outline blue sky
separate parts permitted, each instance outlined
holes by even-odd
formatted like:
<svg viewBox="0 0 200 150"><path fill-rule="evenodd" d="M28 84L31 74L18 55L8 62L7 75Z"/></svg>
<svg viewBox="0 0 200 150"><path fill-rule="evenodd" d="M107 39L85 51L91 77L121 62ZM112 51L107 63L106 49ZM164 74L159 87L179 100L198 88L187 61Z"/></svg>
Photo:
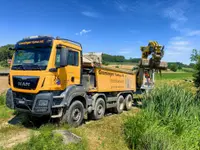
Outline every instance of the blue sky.
<svg viewBox="0 0 200 150"><path fill-rule="evenodd" d="M84 53L85 52L102 52L117 55L123 55L127 58L132 57L141 57L140 46L147 45L149 40L157 40L160 44L165 45L165 55L164 60L169 61L178 61L186 63L190 63L190 55L193 48L200 49L200 11L199 7L200 1L196 0L145 0L84 0L17 0L0 0L0 46L11 43L11 45L24 37L34 35L47 35L58 36L78 41L82 43Z"/></svg>

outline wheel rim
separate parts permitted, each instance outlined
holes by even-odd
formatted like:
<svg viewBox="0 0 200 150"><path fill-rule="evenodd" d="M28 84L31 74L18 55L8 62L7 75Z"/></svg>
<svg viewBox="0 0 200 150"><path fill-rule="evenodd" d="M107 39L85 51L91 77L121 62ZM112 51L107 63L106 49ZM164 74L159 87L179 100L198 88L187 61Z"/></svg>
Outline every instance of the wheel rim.
<svg viewBox="0 0 200 150"><path fill-rule="evenodd" d="M128 98L127 102L127 106L130 108L132 106L132 102L131 98Z"/></svg>
<svg viewBox="0 0 200 150"><path fill-rule="evenodd" d="M99 104L97 108L97 114L99 115L103 114L104 110L103 106L101 105L103 104Z"/></svg>
<svg viewBox="0 0 200 150"><path fill-rule="evenodd" d="M79 121L81 117L81 113L80 109L77 108L73 110L72 115L72 119L77 122Z"/></svg>
<svg viewBox="0 0 200 150"><path fill-rule="evenodd" d="M119 101L120 105L119 103L119 109L122 110L123 110L124 106L124 104L123 100L121 100Z"/></svg>

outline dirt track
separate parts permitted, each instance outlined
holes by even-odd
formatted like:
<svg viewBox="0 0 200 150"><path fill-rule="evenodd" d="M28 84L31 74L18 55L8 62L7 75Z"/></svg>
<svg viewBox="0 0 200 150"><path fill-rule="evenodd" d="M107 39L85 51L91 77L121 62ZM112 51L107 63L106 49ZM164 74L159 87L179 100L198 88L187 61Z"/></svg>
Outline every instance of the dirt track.
<svg viewBox="0 0 200 150"><path fill-rule="evenodd" d="M7 90L5 89L8 89L8 77L6 76L0 76L0 93L2 93Z"/></svg>

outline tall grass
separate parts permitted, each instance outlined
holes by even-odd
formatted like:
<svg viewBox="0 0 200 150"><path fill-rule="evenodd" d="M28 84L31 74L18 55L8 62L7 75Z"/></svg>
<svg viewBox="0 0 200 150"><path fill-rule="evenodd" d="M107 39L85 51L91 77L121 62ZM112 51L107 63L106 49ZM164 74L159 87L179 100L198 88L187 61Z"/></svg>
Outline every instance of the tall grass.
<svg viewBox="0 0 200 150"><path fill-rule="evenodd" d="M145 96L143 100L143 108L141 112L136 116L127 118L124 125L124 131L126 138L128 144L131 149L142 150L175 150L200 149L200 101L190 92L185 90L180 86L169 86L165 85L158 88L154 89L151 94Z"/></svg>
<svg viewBox="0 0 200 150"><path fill-rule="evenodd" d="M0 94L0 106L3 105L5 105L5 100L6 102L5 98L5 94Z"/></svg>
<svg viewBox="0 0 200 150"><path fill-rule="evenodd" d="M14 111L6 107L5 102L6 100L4 92L3 94L0 94L0 120L3 119L11 117L11 115L12 115Z"/></svg>

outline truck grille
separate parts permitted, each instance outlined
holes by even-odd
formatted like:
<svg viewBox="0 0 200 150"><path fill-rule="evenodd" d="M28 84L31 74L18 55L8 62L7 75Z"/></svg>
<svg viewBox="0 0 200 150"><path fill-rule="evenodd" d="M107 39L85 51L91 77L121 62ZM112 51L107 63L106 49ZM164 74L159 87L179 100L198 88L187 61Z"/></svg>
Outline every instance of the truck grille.
<svg viewBox="0 0 200 150"><path fill-rule="evenodd" d="M32 109L35 98L36 95L34 94L20 93L17 92L13 94L14 98L14 102L16 107L18 108L25 109Z"/></svg>
<svg viewBox="0 0 200 150"><path fill-rule="evenodd" d="M39 79L39 77L35 76L13 76L13 84L15 88L26 89L30 89L35 90L37 86Z"/></svg>

